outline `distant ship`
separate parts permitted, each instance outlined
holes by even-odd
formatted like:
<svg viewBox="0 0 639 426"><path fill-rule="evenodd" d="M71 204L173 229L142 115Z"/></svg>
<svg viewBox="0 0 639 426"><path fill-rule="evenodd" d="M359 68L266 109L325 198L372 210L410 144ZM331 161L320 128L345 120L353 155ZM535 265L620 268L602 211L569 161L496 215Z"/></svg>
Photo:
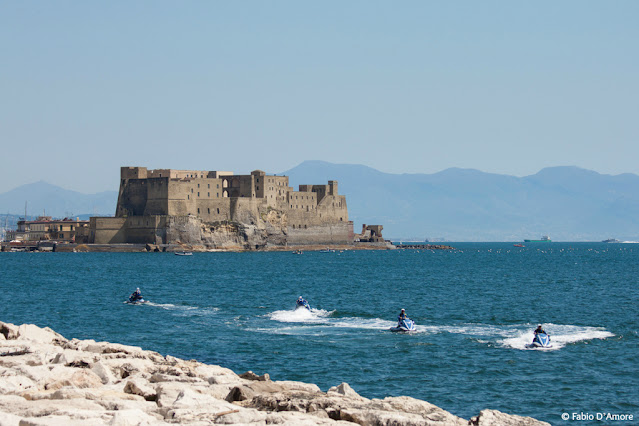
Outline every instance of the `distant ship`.
<svg viewBox="0 0 639 426"><path fill-rule="evenodd" d="M618 243L622 242L618 240L613 238L608 239L604 240L601 242L608 243Z"/></svg>
<svg viewBox="0 0 639 426"><path fill-rule="evenodd" d="M551 242L551 239L548 237L550 236L544 235L546 236L542 236L541 239L536 240L530 239L525 239L524 242Z"/></svg>

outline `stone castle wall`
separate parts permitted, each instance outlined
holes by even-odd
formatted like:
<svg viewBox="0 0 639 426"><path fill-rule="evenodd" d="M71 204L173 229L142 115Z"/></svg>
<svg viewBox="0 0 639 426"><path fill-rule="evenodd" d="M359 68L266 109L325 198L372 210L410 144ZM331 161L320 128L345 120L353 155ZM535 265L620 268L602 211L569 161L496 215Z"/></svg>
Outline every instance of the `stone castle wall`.
<svg viewBox="0 0 639 426"><path fill-rule="evenodd" d="M292 190L287 176L270 176L258 169L249 175L234 175L230 172L196 171L165 169L148 170L142 167L122 167L121 172L121 182L115 219L101 218L94 220L90 241L96 243L137 243L170 244L178 241L190 244L218 244L221 240L248 247L272 244L285 244L348 243L352 242L352 224L349 220L345 196L337 194L337 181L329 181L327 185L301 185L298 191ZM229 227L227 222L232 222L238 237L229 238Z"/></svg>

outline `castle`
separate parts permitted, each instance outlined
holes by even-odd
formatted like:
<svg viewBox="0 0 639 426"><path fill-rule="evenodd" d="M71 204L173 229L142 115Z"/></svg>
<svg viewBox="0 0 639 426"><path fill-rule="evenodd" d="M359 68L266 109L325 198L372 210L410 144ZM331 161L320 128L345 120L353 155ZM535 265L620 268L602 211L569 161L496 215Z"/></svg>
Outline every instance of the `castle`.
<svg viewBox="0 0 639 426"><path fill-rule="evenodd" d="M119 193L115 217L93 217L90 223L89 242L97 244L131 243L164 244L187 244L215 248L237 247L247 249L263 248L270 245L349 244L354 241L353 223L349 221L345 196L338 195L338 181L328 181L328 185L300 185L297 191L290 187L288 177L269 175L257 169L249 175L235 175L231 172L163 169L149 170L144 167L122 167Z"/></svg>

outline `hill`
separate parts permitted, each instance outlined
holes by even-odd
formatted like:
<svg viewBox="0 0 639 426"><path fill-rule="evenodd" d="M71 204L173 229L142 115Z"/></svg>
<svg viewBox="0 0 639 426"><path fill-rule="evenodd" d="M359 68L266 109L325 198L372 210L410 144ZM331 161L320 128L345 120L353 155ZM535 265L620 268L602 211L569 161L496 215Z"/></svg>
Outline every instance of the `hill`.
<svg viewBox="0 0 639 426"><path fill-rule="evenodd" d="M91 215L114 215L118 191L109 191L92 194L84 194L39 181L35 183L23 185L4 193L0 194L0 214L16 214L24 217L25 207L25 201L27 205L27 215L32 216L46 215L56 217L71 217Z"/></svg>
<svg viewBox="0 0 639 426"><path fill-rule="evenodd" d="M555 167L543 169L535 175L520 177L487 173L472 169L451 168L434 174L389 174L361 165L335 164L318 161L307 161L283 173L290 176L291 185L338 180L340 193L347 195L350 219L354 221L357 232L362 223L384 225L384 237L399 239L445 239L451 241L520 241L525 238L538 238L546 233L556 240L571 241L600 240L612 237L620 239L636 239L639 234L639 176L633 174L605 175L576 167Z"/></svg>

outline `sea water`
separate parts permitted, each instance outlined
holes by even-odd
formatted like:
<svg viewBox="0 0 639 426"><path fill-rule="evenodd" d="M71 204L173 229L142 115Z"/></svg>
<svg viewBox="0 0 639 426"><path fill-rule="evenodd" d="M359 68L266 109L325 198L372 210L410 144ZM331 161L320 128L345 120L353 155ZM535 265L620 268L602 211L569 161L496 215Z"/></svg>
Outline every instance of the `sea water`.
<svg viewBox="0 0 639 426"><path fill-rule="evenodd" d="M609 413L639 417L639 309L639 244L554 243L530 243L521 249L507 243L453 243L454 250L420 250L317 252L198 253L187 257L164 253L0 253L0 320L17 324L28 323L51 327L68 338L92 339L133 345L182 358L222 365L240 373L251 370L258 374L269 373L274 380L296 380L316 383L324 390L345 381L366 398L407 395L428 401L466 419L487 408L544 420L554 424L563 423L562 415ZM401 308L417 323L418 331L411 334L390 333ZM528 349L538 322L551 334L552 349ZM129 305L122 302L139 286L148 305ZM312 311L293 309L300 294L311 303Z"/></svg>

